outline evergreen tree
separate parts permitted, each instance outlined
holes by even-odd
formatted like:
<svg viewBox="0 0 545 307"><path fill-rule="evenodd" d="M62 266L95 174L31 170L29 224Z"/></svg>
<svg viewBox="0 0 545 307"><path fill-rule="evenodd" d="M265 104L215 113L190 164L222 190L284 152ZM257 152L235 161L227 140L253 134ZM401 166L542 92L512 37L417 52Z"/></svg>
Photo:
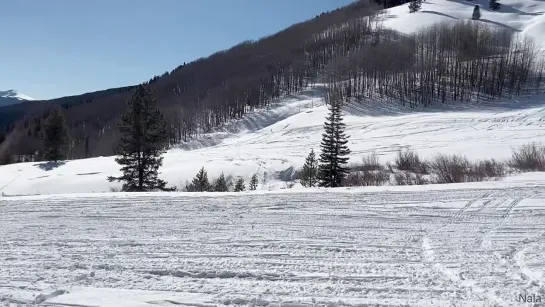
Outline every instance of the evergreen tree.
<svg viewBox="0 0 545 307"><path fill-rule="evenodd" d="M409 9L410 13L412 13L416 12L420 10L422 5L422 0L411 0L409 5Z"/></svg>
<svg viewBox="0 0 545 307"><path fill-rule="evenodd" d="M186 189L190 192L202 192L209 191L211 190L211 186L208 179L207 171L202 167L197 174L193 179L191 184Z"/></svg>
<svg viewBox="0 0 545 307"><path fill-rule="evenodd" d="M214 185L214 191L217 192L227 192L228 190L227 180L226 180L224 175L222 172L221 175L215 180Z"/></svg>
<svg viewBox="0 0 545 307"><path fill-rule="evenodd" d="M235 185L234 191L236 192L240 192L245 191L245 187L244 180L242 177L239 177Z"/></svg>
<svg viewBox="0 0 545 307"><path fill-rule="evenodd" d="M258 183L259 183L258 181L257 174L254 174L251 179L249 185L249 190L256 190L257 188Z"/></svg>
<svg viewBox="0 0 545 307"><path fill-rule="evenodd" d="M161 113L156 106L156 102L150 87L147 85L138 85L127 101L127 108L118 125L121 135L116 162L121 165L122 176L118 177L109 177L108 181L123 181L123 191L132 191L136 192L154 190L174 190L166 188L166 182L158 178L159 173L158 170L162 163L162 156L166 143L166 123Z"/></svg>
<svg viewBox="0 0 545 307"><path fill-rule="evenodd" d="M68 142L68 131L62 111L56 107L50 113L45 123L44 130L44 160L49 161L57 162L66 158L66 153Z"/></svg>
<svg viewBox="0 0 545 307"><path fill-rule="evenodd" d="M472 17L473 20L479 20L481 17L480 7L479 5L475 5Z"/></svg>
<svg viewBox="0 0 545 307"><path fill-rule="evenodd" d="M497 1L499 0L489 0L489 7L493 10L499 10L501 6L501 4Z"/></svg>
<svg viewBox="0 0 545 307"><path fill-rule="evenodd" d="M311 149L311 151L307 157L305 163L301 172L301 177L300 181L303 186L308 187L313 187L316 185L317 181L317 175L318 167L316 157L313 149Z"/></svg>
<svg viewBox="0 0 545 307"><path fill-rule="evenodd" d="M325 131L322 136L320 162L318 169L318 174L319 186L326 187L340 187L350 170L346 166L350 152L347 146L348 138L344 132L345 126L342 116L342 96L335 90L333 90L330 98L329 113L324 126Z"/></svg>

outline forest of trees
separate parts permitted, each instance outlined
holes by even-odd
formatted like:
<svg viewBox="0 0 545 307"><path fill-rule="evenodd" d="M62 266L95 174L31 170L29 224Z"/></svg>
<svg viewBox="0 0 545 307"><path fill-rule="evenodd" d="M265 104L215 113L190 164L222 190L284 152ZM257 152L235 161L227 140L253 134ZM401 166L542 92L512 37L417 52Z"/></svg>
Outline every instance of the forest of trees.
<svg viewBox="0 0 545 307"><path fill-rule="evenodd" d="M538 59L535 47L531 41L518 36L509 29L492 28L473 20L430 26L412 35L405 35L383 28L380 23L384 19L379 10L385 5L391 5L392 1L376 3L363 0L291 27L276 34L256 41L248 41L205 58L181 65L172 71L153 78L148 82L157 100L157 106L165 116L167 146L174 146L200 136L257 108L265 107L279 100L283 96L300 90L315 82L325 82L338 89L343 101L350 100L356 102L370 99L383 103L401 103L413 108L439 103L509 97L537 89L542 84L544 65ZM39 132L52 105L60 105L67 122L69 138L66 156L71 159L113 154L121 136L116 127L133 86L77 96L69 97L41 105L34 103L28 105L29 110L21 110L20 106L0 109L0 154L0 158L7 153L40 157L43 150L43 135Z"/></svg>

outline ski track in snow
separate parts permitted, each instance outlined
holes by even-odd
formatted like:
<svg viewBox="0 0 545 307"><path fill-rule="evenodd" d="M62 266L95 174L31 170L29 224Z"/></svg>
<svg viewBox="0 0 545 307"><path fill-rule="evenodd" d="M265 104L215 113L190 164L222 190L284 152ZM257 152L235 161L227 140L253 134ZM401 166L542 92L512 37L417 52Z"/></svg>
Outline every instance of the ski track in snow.
<svg viewBox="0 0 545 307"><path fill-rule="evenodd" d="M129 194L112 197L88 196L66 196L3 198L0 206L0 305L15 306L54 306L214 306L218 305L279 306L455 306L513 306L517 294L543 294L545 263L545 185L487 189L467 189L366 192L360 191L309 193L283 193L206 195L187 197L183 194L138 196Z"/></svg>

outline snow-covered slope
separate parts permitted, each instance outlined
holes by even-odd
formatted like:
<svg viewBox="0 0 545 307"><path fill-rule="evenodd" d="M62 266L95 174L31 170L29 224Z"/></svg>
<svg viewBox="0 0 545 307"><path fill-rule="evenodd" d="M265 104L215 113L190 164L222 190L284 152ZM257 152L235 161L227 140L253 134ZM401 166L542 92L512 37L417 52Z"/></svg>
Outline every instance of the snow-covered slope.
<svg viewBox="0 0 545 307"><path fill-rule="evenodd" d="M33 100L35 99L31 97L20 93L14 90L8 90L6 91L0 91L0 107L18 103L22 101L28 101Z"/></svg>
<svg viewBox="0 0 545 307"><path fill-rule="evenodd" d="M438 153L457 153L465 155L472 159L497 158L508 158L513 148L532 141L545 142L545 96L533 97L522 97L511 101L491 102L474 105L469 104L445 105L415 110L400 106L387 107L377 104L349 105L346 110L347 132L350 136L351 162L357 162L363 155L377 152L383 162L390 161L399 149L411 147L425 157ZM180 187L194 176L203 165L209 172L209 177L215 177L220 174L244 176L247 180L255 173L268 179L260 189L277 189L286 186L277 179L282 175L278 173L293 167L301 167L305 157L312 147L318 149L327 111L322 99L309 95L317 90L299 95L267 110L260 110L239 121L231 123L224 131L211 134L201 140L183 146L194 150L174 149L165 154L162 175L170 184ZM41 163L26 163L10 165L0 167L0 191L8 195L86 192L105 192L120 185L107 182L106 176L117 175L119 167L111 156L71 161L57 167Z"/></svg>
<svg viewBox="0 0 545 307"><path fill-rule="evenodd" d="M488 7L489 0L474 0L470 1L460 0L426 0L422 5L422 9L416 13L410 14L408 8L408 4L396 7L386 10L384 17L384 26L406 33L410 33L422 28L438 22L462 20L471 19L474 6L479 4L482 16L480 22L493 26L511 29L515 32L526 35L534 39L542 48L545 47L545 1L539 0L501 0L501 9L497 11L493 11Z"/></svg>
<svg viewBox="0 0 545 307"><path fill-rule="evenodd" d="M533 97L520 97L513 100L481 103L477 106L471 104L443 105L414 111L404 107L367 104L348 106L346 120L352 153L351 161L356 162L365 154L377 152L385 163L401 148L411 147L426 157L440 152L463 154L472 159L493 158L508 158L512 148L532 141L545 142L545 95ZM266 110L260 110L226 126L215 133L168 152L165 156L162 177L172 185L182 187L203 165L208 170L210 177L217 177L222 171L227 175L243 176L248 180L255 172L267 179L259 188L266 189L281 189L285 184L278 181L279 173L292 167L300 167L311 148L318 148L322 131L322 125L327 112L320 95L321 87L300 94ZM507 27L523 34L532 36L541 46L545 46L545 0L501 0L502 8L498 11L490 11L487 0L427 0L419 12L411 14L406 5L388 9L384 15L384 26L408 33L437 22L470 19L475 4L482 6L482 22L494 26ZM106 176L118 174L118 167L112 156L72 161L55 168L37 163L27 163L0 167L0 191L6 194L45 194L69 192L103 192L120 186L106 181Z"/></svg>

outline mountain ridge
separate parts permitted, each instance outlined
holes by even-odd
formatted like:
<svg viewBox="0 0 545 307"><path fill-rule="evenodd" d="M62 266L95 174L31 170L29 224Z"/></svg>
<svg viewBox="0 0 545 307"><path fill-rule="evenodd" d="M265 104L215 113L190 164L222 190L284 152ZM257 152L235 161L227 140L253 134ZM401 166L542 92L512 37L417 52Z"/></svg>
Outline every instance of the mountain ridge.
<svg viewBox="0 0 545 307"><path fill-rule="evenodd" d="M0 90L0 107L6 106L19 103L26 101L31 101L35 100L35 99L27 95L21 93L16 90L12 89L11 89L4 91Z"/></svg>

